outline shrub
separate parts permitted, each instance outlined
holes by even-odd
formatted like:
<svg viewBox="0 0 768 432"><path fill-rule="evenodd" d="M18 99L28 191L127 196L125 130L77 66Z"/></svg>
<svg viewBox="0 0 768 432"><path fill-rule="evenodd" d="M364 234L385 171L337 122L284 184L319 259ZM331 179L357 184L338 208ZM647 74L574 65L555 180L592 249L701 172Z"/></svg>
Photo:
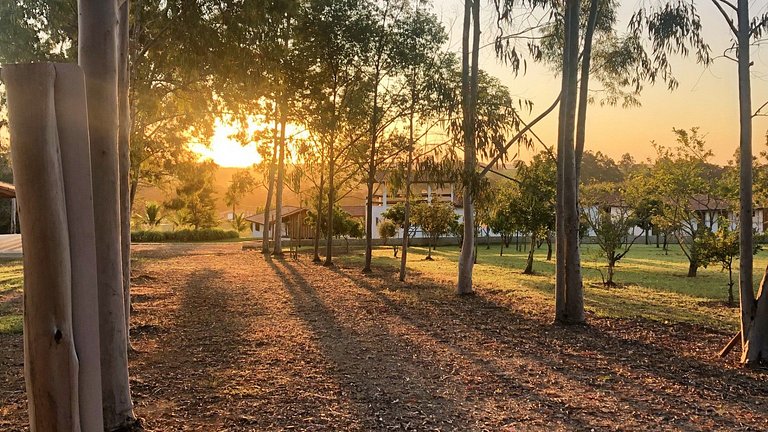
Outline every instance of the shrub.
<svg viewBox="0 0 768 432"><path fill-rule="evenodd" d="M145 242L195 242L216 241L239 238L239 233L233 230L211 229L203 229L197 230L183 229L170 232L148 231L135 231L131 233L132 242L140 243Z"/></svg>

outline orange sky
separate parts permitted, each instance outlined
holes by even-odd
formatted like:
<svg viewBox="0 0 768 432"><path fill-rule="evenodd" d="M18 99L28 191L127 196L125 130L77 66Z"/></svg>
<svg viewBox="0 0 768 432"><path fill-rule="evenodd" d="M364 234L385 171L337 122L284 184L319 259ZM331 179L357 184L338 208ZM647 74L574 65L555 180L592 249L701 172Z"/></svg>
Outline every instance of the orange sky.
<svg viewBox="0 0 768 432"><path fill-rule="evenodd" d="M654 140L665 145L673 140L672 128L688 128L699 125L715 155L714 162L725 163L732 159L739 140L738 116L737 67L733 61L720 59L707 69L696 64L694 60L674 59L673 68L680 85L676 91L670 93L663 84L653 87L647 86L641 97L642 107L630 109L592 105L588 115L587 149L595 151L599 150L613 157L629 152L639 161L654 154L649 142ZM516 97L531 99L535 103L534 112L529 118L533 118L553 102L559 91L560 80L544 66L528 63L528 73L515 78L510 69L496 61L492 46L481 51L481 67L502 80ZM723 19L710 2L697 2L707 40L712 48L713 55L720 55L730 44L730 35ZM768 43L764 41L762 46L752 49L752 93L754 110L768 100ZM462 0L435 0L435 10L451 33L450 49L460 52L463 5ZM754 131L753 146L755 154L765 149L766 133L768 129L768 117L757 117L753 123ZM556 112L534 130L549 145L554 144L556 139ZM485 9L483 41L488 42L493 40L495 28L490 8ZM625 27L633 8L650 1L625 2L626 6L620 9L621 28ZM768 1L756 0L751 2L752 14L764 13L768 7ZM591 88L600 88L598 83Z"/></svg>

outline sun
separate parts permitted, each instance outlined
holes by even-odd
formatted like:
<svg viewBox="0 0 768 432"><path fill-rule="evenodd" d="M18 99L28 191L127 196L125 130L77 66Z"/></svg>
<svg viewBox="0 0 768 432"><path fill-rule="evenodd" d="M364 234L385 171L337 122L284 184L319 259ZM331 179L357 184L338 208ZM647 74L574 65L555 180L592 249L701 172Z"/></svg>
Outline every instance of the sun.
<svg viewBox="0 0 768 432"><path fill-rule="evenodd" d="M262 162L263 158L259 153L255 141L244 145L232 138L239 130L239 126L221 118L216 118L214 125L214 132L209 144L193 143L189 145L190 150L199 155L199 161L211 160L221 167L245 168ZM312 139L310 133L302 127L288 122L286 126L287 155L286 160L294 163L298 161L298 142ZM248 135L273 127L260 120L255 116L248 118Z"/></svg>
<svg viewBox="0 0 768 432"><path fill-rule="evenodd" d="M221 167L234 167L241 168L248 167L261 162L263 158L258 152L255 141L244 145L231 137L238 132L238 127L219 118L215 120L214 128L214 132L209 145L201 143L190 143L190 150L200 155L199 161L211 160ZM254 122L249 122L249 133L257 129L261 126Z"/></svg>

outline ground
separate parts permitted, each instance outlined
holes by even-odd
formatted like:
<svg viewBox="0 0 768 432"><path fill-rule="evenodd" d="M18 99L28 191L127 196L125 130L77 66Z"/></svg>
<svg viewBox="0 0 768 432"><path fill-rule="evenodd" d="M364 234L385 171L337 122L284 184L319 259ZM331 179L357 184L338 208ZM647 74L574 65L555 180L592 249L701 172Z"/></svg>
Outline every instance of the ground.
<svg viewBox="0 0 768 432"><path fill-rule="evenodd" d="M133 353L130 364L136 411L150 431L368 430L768 430L768 375L738 367L737 352L722 360L713 355L732 335L731 330L683 321L670 324L639 314L627 317L609 312L613 304L592 304L586 327L559 327L551 324L551 305L539 299L541 289L522 297L523 288L501 289L501 278L478 278L478 295L455 297L446 270L427 272L414 254L414 270L408 283L397 282L385 249L378 253L374 275L362 276L356 257L340 259L336 268L316 267L305 254L296 259L268 260L255 251L242 251L239 244L173 245L136 245L134 273ZM0 333L0 431L25 430L26 416L22 370L22 340L17 332ZM438 253L437 269L451 261L451 249ZM507 269L507 284L517 286L520 275ZM603 296L622 295L622 290L604 290Z"/></svg>

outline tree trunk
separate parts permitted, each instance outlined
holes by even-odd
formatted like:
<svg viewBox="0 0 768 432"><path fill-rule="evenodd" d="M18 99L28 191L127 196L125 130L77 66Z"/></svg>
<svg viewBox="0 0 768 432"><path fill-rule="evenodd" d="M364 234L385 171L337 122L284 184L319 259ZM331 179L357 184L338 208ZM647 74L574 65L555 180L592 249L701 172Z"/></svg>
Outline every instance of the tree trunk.
<svg viewBox="0 0 768 432"><path fill-rule="evenodd" d="M485 230L486 244L486 250L489 250L490 248L490 228L486 228Z"/></svg>
<svg viewBox="0 0 768 432"><path fill-rule="evenodd" d="M694 260L689 260L689 267L687 275L687 277L696 277L697 275L698 263Z"/></svg>
<svg viewBox="0 0 768 432"><path fill-rule="evenodd" d="M757 296L756 305L753 316L748 328L749 332L746 342L743 347L741 362L749 367L758 366L768 360L768 288L766 285L768 277L768 268L766 268Z"/></svg>
<svg viewBox="0 0 768 432"><path fill-rule="evenodd" d="M94 215L93 211L92 184L84 76L80 68L74 65L56 65L56 78L55 93L60 152L66 201L72 274L72 306L74 339L79 365L79 400L81 427L83 431L99 431L104 429L103 425L99 331L99 314Z"/></svg>
<svg viewBox="0 0 768 432"><path fill-rule="evenodd" d="M333 254L333 223L335 192L335 184L334 180L335 168L334 140L331 140L329 147L329 157L328 161L329 169L329 185L327 211L327 227L326 250L325 260L323 264L324 266L329 267L333 266L332 252Z"/></svg>
<svg viewBox="0 0 768 432"><path fill-rule="evenodd" d="M14 176L19 204L24 254L24 366L31 431L80 431L79 383L79 366L75 346L73 323L73 299L69 233L68 229L62 168L57 139L54 93L55 70L52 64L6 65L1 73L7 90Z"/></svg>
<svg viewBox="0 0 768 432"><path fill-rule="evenodd" d="M502 257L503 256L504 246L504 239L502 236L502 240L500 244L500 255L498 256Z"/></svg>
<svg viewBox="0 0 768 432"><path fill-rule="evenodd" d="M608 269L607 274L608 272L607 280L605 284L608 287L612 287L616 286L613 279L614 278L615 268L615 264L616 264L615 260L611 259L609 259L608 264Z"/></svg>
<svg viewBox="0 0 768 432"><path fill-rule="evenodd" d="M93 191L99 297L100 333L104 425L106 430L114 430L130 426L136 422L129 387L127 350L128 337L126 329L125 304L123 287L118 146L119 115L118 110L118 89L117 16L116 1L79 0L79 26L78 47L79 61L84 70L86 82L93 179Z"/></svg>
<svg viewBox="0 0 768 432"><path fill-rule="evenodd" d="M536 236L531 234L531 247L528 256L526 266L522 274L534 274L533 270L534 256Z"/></svg>
<svg viewBox="0 0 768 432"><path fill-rule="evenodd" d="M547 255L546 260L551 262L552 258L552 244L551 233L548 232L547 235L546 239L547 245Z"/></svg>
<svg viewBox="0 0 768 432"><path fill-rule="evenodd" d="M273 134L273 149L268 172L268 187L266 200L264 208L264 226L262 234L262 253L268 255L270 252L270 234L271 204L274 192L276 164L279 151L278 148L279 144L278 137L278 127L277 106L275 106Z"/></svg>
<svg viewBox="0 0 768 432"><path fill-rule="evenodd" d="M576 129L575 160L575 176L577 187L580 181L580 171L583 152L585 147L586 133L586 123L588 103L592 45L593 37L599 12L599 0L591 0L587 26L584 38L581 63L581 73L579 87L578 115Z"/></svg>
<svg viewBox="0 0 768 432"><path fill-rule="evenodd" d="M285 158L286 136L287 113L288 105L284 95L281 95L280 108L280 125L279 150L277 164L277 178L275 204L275 217L274 244L272 255L276 257L283 257L282 244L282 217L283 195L285 176Z"/></svg>
<svg viewBox="0 0 768 432"><path fill-rule="evenodd" d="M750 67L750 43L751 29L748 0L738 0L737 5L738 30L737 41L739 49L737 54L738 60L740 143L739 224L740 250L739 281L742 345L746 344L749 337L750 323L754 319L755 301L753 282L753 239L752 216L753 209L752 194L753 183L752 162L752 115Z"/></svg>
<svg viewBox="0 0 768 432"><path fill-rule="evenodd" d="M406 198L404 208L404 216L401 260L400 265L399 280L404 283L406 279L406 271L409 237L408 232L410 228L410 217L411 203L410 198L411 182L413 159L413 154L415 145L414 138L414 112L412 103L411 112L409 116L409 144L407 161L406 174L405 194ZM412 100L413 102L413 93Z"/></svg>
<svg viewBox="0 0 768 432"><path fill-rule="evenodd" d="M130 347L130 322L131 302L130 289L131 267L131 209L130 186L130 147L131 117L129 95L130 76L129 61L129 6L130 0L125 0L119 9L118 46L119 50L118 73L118 93L119 115L118 147L119 167L120 205L121 231L121 246L124 301L126 333L129 339Z"/></svg>
<svg viewBox="0 0 768 432"><path fill-rule="evenodd" d="M564 55L561 115L558 158L560 163L558 177L560 184L558 190L558 226L559 230L557 239L558 266L556 286L556 321L565 324L584 323L583 298L583 291L580 268L579 243L579 226L577 200L578 188L578 181L576 177L574 141L576 122L578 71L579 23L579 0L566 0L566 37Z"/></svg>
<svg viewBox="0 0 768 432"><path fill-rule="evenodd" d="M457 292L460 295L473 293L472 277L474 262L474 216L473 201L475 169L475 123L478 70L479 38L479 2L469 0L465 0L465 11L462 44L462 92L464 147L464 189L463 196L464 238L459 259L458 270ZM472 28L474 29L471 48L469 35ZM470 50L472 59L470 63Z"/></svg>
<svg viewBox="0 0 768 432"><path fill-rule="evenodd" d="M372 252L373 220L373 214L372 210L373 202L373 190L375 181L377 148L378 126L378 87L380 79L380 55L377 59L374 82L372 115L370 129L370 151L368 165L366 213L366 230L365 259L363 273L371 273Z"/></svg>
<svg viewBox="0 0 768 432"><path fill-rule="evenodd" d="M325 168L324 159L324 153L321 155L320 178L317 207L316 210L315 230L314 243L314 252L313 263L320 263L321 261L319 254L319 247L321 232L321 214L323 207L324 183Z"/></svg>

